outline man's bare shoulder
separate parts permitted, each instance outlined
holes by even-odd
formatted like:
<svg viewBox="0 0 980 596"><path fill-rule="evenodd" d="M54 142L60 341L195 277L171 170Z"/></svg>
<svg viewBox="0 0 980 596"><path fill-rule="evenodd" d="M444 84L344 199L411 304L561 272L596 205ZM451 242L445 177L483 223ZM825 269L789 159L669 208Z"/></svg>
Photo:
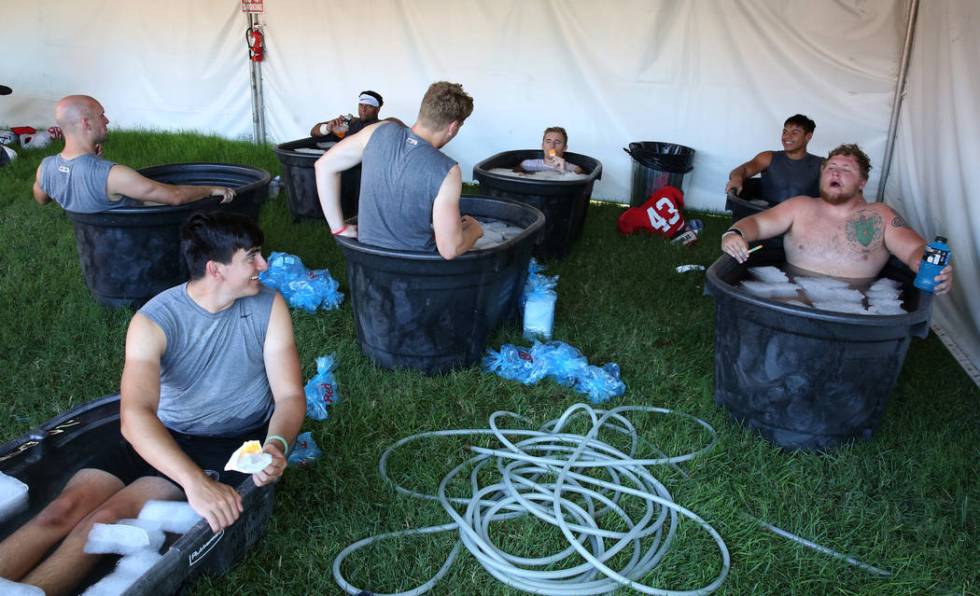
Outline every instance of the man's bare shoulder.
<svg viewBox="0 0 980 596"><path fill-rule="evenodd" d="M903 226L906 225L902 216L890 206L882 202L874 202L872 203L866 203L859 208L858 210L868 213L874 213L880 216L888 222L897 217L902 220Z"/></svg>
<svg viewBox="0 0 980 596"><path fill-rule="evenodd" d="M771 209L779 209L787 213L791 213L795 215L803 215L813 213L820 209L820 199L803 195L787 199L776 205Z"/></svg>

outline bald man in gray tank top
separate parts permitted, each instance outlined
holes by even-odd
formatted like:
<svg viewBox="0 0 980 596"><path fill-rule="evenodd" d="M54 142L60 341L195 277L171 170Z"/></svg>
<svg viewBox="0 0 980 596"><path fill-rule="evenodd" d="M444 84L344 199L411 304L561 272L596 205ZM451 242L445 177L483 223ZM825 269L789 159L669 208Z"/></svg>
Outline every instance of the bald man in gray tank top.
<svg viewBox="0 0 980 596"><path fill-rule="evenodd" d="M63 152L43 159L37 171L33 192L34 201L42 205L55 201L67 211L82 213L96 213L145 203L154 204L180 205L211 196L220 197L223 204L234 199L234 190L223 186L179 185L166 184L146 178L131 168L102 158L103 144L107 137L108 118L102 105L92 97L80 95L65 96L56 104L55 119L64 132L65 146Z"/></svg>
<svg viewBox="0 0 980 596"><path fill-rule="evenodd" d="M397 250L436 251L445 259L452 259L470 250L483 233L480 224L470 216L460 214L459 203L462 186L459 165L439 150L454 138L473 108L473 100L458 83L438 82L430 86L422 101L417 121L409 129L392 122L376 123L341 141L321 157L315 165L317 187L322 209L334 236L356 237L360 242ZM360 163L362 168L357 225L345 224L340 204L340 173Z"/></svg>
<svg viewBox="0 0 980 596"><path fill-rule="evenodd" d="M183 228L181 248L192 280L160 293L134 315L128 330L121 386L120 423L125 441L74 475L59 495L38 514L0 544L0 577L40 587L47 594L71 593L97 563L99 558L82 552L92 525L136 517L148 499L186 499L216 532L233 524L242 512L242 501L234 486L249 480L260 486L277 481L285 469L288 446L293 443L305 416L306 404L289 311L281 295L259 283L258 276L267 266L260 252L262 233L254 223L239 215L219 212L193 215ZM223 470L224 464L243 440L260 440L273 462L251 477Z"/></svg>

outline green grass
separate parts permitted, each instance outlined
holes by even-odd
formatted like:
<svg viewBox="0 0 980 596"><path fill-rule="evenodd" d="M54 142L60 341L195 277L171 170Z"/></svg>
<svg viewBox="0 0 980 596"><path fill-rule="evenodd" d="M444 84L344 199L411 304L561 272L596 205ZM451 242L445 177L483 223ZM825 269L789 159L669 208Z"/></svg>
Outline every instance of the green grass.
<svg viewBox="0 0 980 596"><path fill-rule="evenodd" d="M722 534L732 554L732 569L723 594L869 594L978 593L979 418L976 389L935 337L913 342L881 430L872 441L845 447L829 455L785 454L736 426L713 402L713 301L703 295L703 274L675 274L676 264L710 264L718 255L718 238L728 220L705 216L705 239L691 248L676 247L651 237L620 238L613 229L621 207L593 203L582 237L568 258L547 271L560 276L555 336L581 349L593 363L618 362L629 391L614 404L663 405L704 418L720 431L715 451L684 466L689 479L668 468L654 470L679 502L701 515ZM292 314L306 379L315 372L315 356L337 352L341 398L327 421L305 423L326 454L315 466L290 470L280 485L276 513L262 542L226 577L199 581L194 593L337 594L330 570L335 555L351 542L377 533L446 522L438 505L398 496L378 478L377 459L399 437L430 429L482 427L495 409L512 410L541 424L584 398L549 381L529 388L471 369L433 378L377 369L362 355L356 342L349 300L339 311ZM0 441L10 440L69 407L117 391L129 312L104 309L93 302L81 278L71 226L57 206L38 207L29 197L34 172L45 152L22 152L19 160L0 170L0 387ZM182 161L225 161L251 164L279 173L271 148L191 135L116 132L107 143L107 157L136 167ZM453 541L442 535L383 544L351 556L345 569L352 582L380 591L404 589L421 583L437 570ZM266 249L298 253L309 267L328 267L347 292L343 258L319 222L292 223L282 195L263 209ZM676 549L649 581L681 590L708 583L721 564L712 544L693 524L683 523ZM441 476L464 455L459 440L422 444L392 460L393 473L411 487L434 491ZM464 553L435 594L513 594ZM878 578L758 529L748 514L892 572L891 578ZM703 437L685 425L649 417L635 417L644 437L661 449L677 453L701 444ZM557 551L556 534L532 523L511 522L500 528L502 540L525 554ZM521 341L518 328L503 328L491 340L491 346Z"/></svg>

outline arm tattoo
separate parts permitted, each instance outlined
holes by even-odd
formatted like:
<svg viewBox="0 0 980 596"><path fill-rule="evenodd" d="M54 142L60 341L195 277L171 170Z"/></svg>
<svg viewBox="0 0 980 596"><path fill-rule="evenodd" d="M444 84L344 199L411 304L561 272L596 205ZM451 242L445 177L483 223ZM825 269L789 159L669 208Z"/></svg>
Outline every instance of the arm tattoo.
<svg viewBox="0 0 980 596"><path fill-rule="evenodd" d="M901 215L896 213L891 223L892 227L898 228L909 227L907 223Z"/></svg>

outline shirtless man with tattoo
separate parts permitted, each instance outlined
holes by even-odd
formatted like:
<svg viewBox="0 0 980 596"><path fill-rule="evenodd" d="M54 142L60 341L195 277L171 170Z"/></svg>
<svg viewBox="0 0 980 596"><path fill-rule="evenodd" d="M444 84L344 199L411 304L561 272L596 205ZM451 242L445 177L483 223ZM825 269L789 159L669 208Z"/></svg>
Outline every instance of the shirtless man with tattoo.
<svg viewBox="0 0 980 596"><path fill-rule="evenodd" d="M866 203L862 193L871 167L869 158L856 144L840 145L830 152L821 169L819 202L804 196L792 198L757 214L740 220L722 235L721 246L723 251L742 263L748 259L748 243L784 234L784 248L788 265L797 270L841 278L864 279L876 277L892 253L917 273L926 241L907 225L902 217L885 203ZM936 294L948 293L952 285L952 266L947 266L936 278Z"/></svg>

